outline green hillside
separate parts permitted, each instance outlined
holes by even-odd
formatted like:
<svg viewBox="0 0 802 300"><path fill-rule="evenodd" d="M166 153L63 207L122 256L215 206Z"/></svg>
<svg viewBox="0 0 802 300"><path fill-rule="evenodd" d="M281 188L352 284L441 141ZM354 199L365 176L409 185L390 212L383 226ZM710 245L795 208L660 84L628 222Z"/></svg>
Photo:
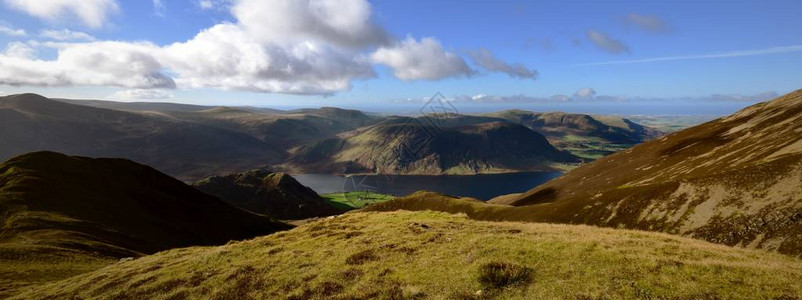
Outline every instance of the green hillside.
<svg viewBox="0 0 802 300"><path fill-rule="evenodd" d="M431 212L394 212L390 213L353 213L312 222L287 232L216 247L198 247L175 249L113 265L66 280L31 288L17 298L198 299L515 299L725 299L740 298L793 299L802 295L802 262L782 255L730 247L664 234L569 225L485 222L469 220L465 216Z"/></svg>

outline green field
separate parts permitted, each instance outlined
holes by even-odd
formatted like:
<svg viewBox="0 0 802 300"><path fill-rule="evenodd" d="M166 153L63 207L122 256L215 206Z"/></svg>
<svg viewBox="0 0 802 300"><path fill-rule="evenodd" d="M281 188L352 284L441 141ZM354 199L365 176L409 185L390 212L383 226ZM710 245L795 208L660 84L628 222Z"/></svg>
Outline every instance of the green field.
<svg viewBox="0 0 802 300"><path fill-rule="evenodd" d="M327 203L337 208L350 210L353 209L358 209L370 204L379 203L394 199L394 196L370 192L364 191L356 191L358 192L335 193L321 195Z"/></svg>

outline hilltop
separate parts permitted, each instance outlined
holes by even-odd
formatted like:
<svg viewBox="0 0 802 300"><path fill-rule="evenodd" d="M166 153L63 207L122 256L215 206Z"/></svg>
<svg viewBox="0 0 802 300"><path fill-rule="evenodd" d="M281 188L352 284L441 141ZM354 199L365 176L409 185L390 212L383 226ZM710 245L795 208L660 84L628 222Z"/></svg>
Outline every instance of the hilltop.
<svg viewBox="0 0 802 300"><path fill-rule="evenodd" d="M206 125L196 122L179 120L162 114L124 111L70 104L33 94L20 94L0 98L0 138L3 142L0 152L0 159L7 159L24 153L43 150L95 157L120 157L151 165L166 173L185 179L200 178L221 172L234 171L272 164L284 158L286 154L281 148L244 133L215 126Z"/></svg>
<svg viewBox="0 0 802 300"><path fill-rule="evenodd" d="M766 249L797 256L802 254L802 154L802 91L797 91L774 100L749 107L733 115L690 128L603 158L569 172L563 176L519 195L510 195L491 200L491 204L469 203L459 199L421 194L380 204L369 208L375 210L414 209L431 209L466 213L478 219L550 222L594 225L660 231L691 237L728 245Z"/></svg>
<svg viewBox="0 0 802 300"><path fill-rule="evenodd" d="M195 247L171 250L114 265L65 280L32 288L19 295L18 299L47 298L181 299L187 298L240 299L424 299L530 299L534 298L567 299L629 298L724 299L742 297L792 299L802 294L802 261L781 255L735 248L664 234L569 225L485 222L469 220L464 216L430 212L393 212L389 213L351 213L333 218L315 221L286 232L216 247Z"/></svg>
<svg viewBox="0 0 802 300"><path fill-rule="evenodd" d="M542 113L520 110L508 110L484 115L484 116L501 118L512 122L521 124L545 136L557 148L568 150L577 155L590 159L596 159L604 156L630 147L637 144L660 137L665 133L636 123L625 118L613 116L594 116L583 114L573 114L558 112Z"/></svg>
<svg viewBox="0 0 802 300"><path fill-rule="evenodd" d="M289 175L284 173L265 170L254 170L246 172L212 177L204 179L192 185L201 191L217 197L234 206L253 212L284 220L293 220L327 216L343 213L343 210L337 209L330 205L320 196L311 189L302 185Z"/></svg>
<svg viewBox="0 0 802 300"><path fill-rule="evenodd" d="M286 224L238 209L149 167L122 159L97 159L69 156L52 152L36 152L13 158L0 165L0 260L7 268L0 274L1 294L17 286L63 278L92 269L122 257L138 256L178 247L224 244L230 240L244 239L291 228Z"/></svg>
<svg viewBox="0 0 802 300"><path fill-rule="evenodd" d="M555 148L541 135L521 125L505 122L488 122L471 118L458 118L446 120L439 126L428 124L426 119L399 117L370 127L362 132L346 138L330 139L300 149L290 159L289 167L305 172L410 174L466 174L557 169L560 164L571 164L580 162L579 158Z"/></svg>

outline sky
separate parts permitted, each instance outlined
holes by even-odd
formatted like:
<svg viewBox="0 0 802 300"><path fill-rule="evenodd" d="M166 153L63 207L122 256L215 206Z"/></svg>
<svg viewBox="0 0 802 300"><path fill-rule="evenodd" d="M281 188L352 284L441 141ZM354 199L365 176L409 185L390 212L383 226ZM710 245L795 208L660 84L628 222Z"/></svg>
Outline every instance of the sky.
<svg viewBox="0 0 802 300"><path fill-rule="evenodd" d="M335 106L372 110L415 109L438 92L467 112L514 108L631 114L722 114L802 88L802 19L802 2L794 0L662 1L507 1L221 0L0 0L0 94L35 92L51 97L129 101L151 101L219 105L249 105L281 108Z"/></svg>

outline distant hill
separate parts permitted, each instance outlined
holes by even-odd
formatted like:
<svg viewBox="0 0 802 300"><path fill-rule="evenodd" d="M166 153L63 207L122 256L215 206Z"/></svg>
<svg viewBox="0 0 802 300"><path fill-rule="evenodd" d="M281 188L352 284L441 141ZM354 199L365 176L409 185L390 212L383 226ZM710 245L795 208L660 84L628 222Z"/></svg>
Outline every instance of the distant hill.
<svg viewBox="0 0 802 300"><path fill-rule="evenodd" d="M566 152L557 150L541 135L523 126L507 122L477 122L469 117L446 121L447 125L435 126L430 124L423 118L398 117L370 127L358 134L345 138L327 140L300 148L290 160L289 167L308 172L410 174L472 174L486 172L524 171L539 170L553 170L560 164L578 163L580 159Z"/></svg>
<svg viewBox="0 0 802 300"><path fill-rule="evenodd" d="M496 204L507 204L513 206L463 203L457 200L427 199L420 197L396 200L370 207L370 209L446 209L451 212L465 212L476 218L490 220L519 220L586 224L660 231L693 237L723 244L765 249L798 256L802 254L802 89L771 101L749 107L733 115L696 126L606 157L571 171L565 175L522 194L500 197L489 202Z"/></svg>
<svg viewBox="0 0 802 300"><path fill-rule="evenodd" d="M33 94L0 97L0 159L6 159L27 152L44 150L61 152L74 155L122 157L151 165L169 174L185 179L196 179L222 172L229 172L277 163L286 156L281 146L260 140L245 133L155 114L131 112L69 104Z"/></svg>
<svg viewBox="0 0 802 300"><path fill-rule="evenodd" d="M127 158L150 165L168 174L189 182L211 176L267 167L291 171L336 173L351 172L372 172L376 169L401 174L464 174L540 170L569 167L581 160L555 154L553 148L570 152L586 162L629 147L636 142L652 138L655 131L620 118L555 113L543 114L520 111L508 111L480 116L458 115L438 119L436 124L430 123L429 116L407 117L374 115L355 110L329 107L283 111L252 107L233 107L141 102L128 103L94 100L49 99L35 94L20 94L0 98L0 160L31 151L54 151L77 155ZM407 130L398 139L390 138L394 130ZM543 144L543 134L552 146ZM420 147L422 152L410 155ZM453 141L455 148L445 144Z"/></svg>
<svg viewBox="0 0 802 300"><path fill-rule="evenodd" d="M92 298L125 299L484 299L738 299L793 299L802 294L802 261L774 253L728 247L666 234L572 225L473 221L464 216L430 212L398 212L389 213L357 212L315 221L286 232L216 247L196 247L172 250L117 264L65 280L36 286L21 292L15 299L85 299Z"/></svg>
<svg viewBox="0 0 802 300"><path fill-rule="evenodd" d="M344 212L326 203L323 198L309 188L302 185L289 175L282 173L276 173L265 170L252 170L252 171L222 176L215 176L196 182L194 186L204 192L217 197L230 204L246 210L284 220L293 220L334 215Z"/></svg>
<svg viewBox="0 0 802 300"><path fill-rule="evenodd" d="M0 283L27 284L80 273L89 267L122 257L142 255L177 247L224 244L230 240L239 240L290 228L286 224L233 207L214 197L203 193L177 180L146 166L122 159L97 159L69 156L52 152L36 152L15 157L0 165L0 259L7 268L0 275Z"/></svg>
<svg viewBox="0 0 802 300"><path fill-rule="evenodd" d="M500 118L521 124L547 137L552 144L561 149L569 150L573 153L587 158L594 159L625 149L637 144L660 137L664 134L659 131L633 122L625 118L613 116L594 116L583 114L572 114L559 112L539 113L521 110L509 110L500 112L483 115Z"/></svg>

